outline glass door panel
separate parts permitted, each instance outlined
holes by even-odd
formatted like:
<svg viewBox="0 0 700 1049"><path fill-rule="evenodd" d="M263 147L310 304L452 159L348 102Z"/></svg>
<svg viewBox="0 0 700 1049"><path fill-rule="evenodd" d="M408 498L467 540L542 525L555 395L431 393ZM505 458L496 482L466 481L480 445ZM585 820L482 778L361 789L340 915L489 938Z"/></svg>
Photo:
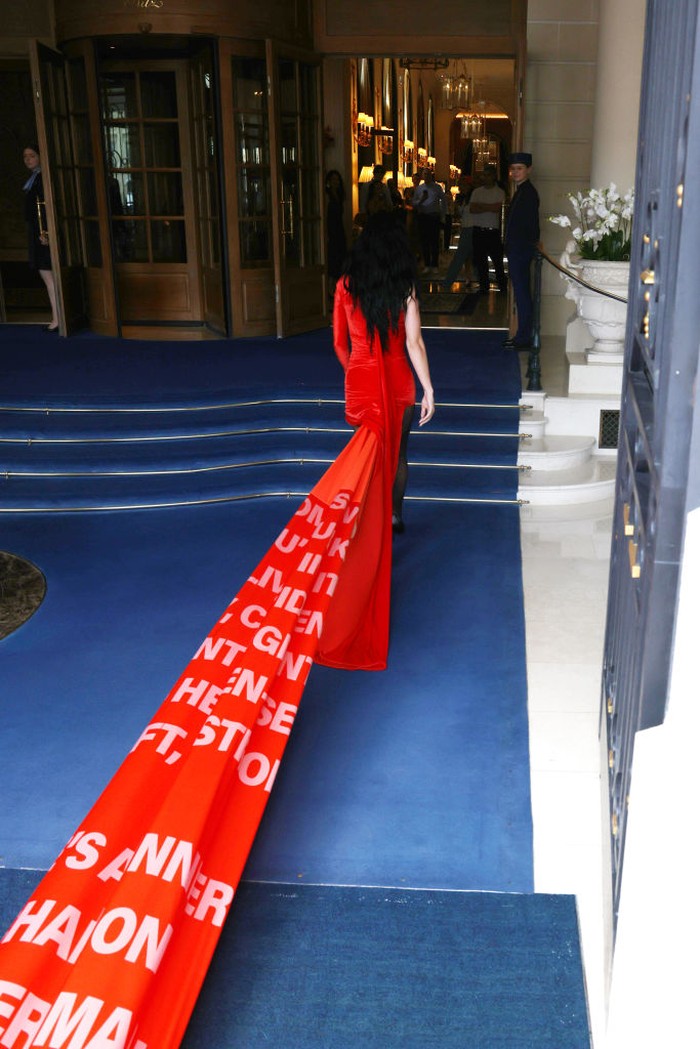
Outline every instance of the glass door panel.
<svg viewBox="0 0 700 1049"><path fill-rule="evenodd" d="M273 183L277 188L277 206L274 213L275 255L277 294L277 334L281 336L322 326L326 317L326 280L324 271L321 174L321 127L320 68L312 56L283 54L271 40L267 42L268 65L271 71L272 91L269 102L273 146L272 167Z"/></svg>
<svg viewBox="0 0 700 1049"><path fill-rule="evenodd" d="M109 180L111 187L112 220L119 261L187 263L187 245L184 221L183 175L177 107L176 71L111 73L102 77L103 116Z"/></svg>
<svg viewBox="0 0 700 1049"><path fill-rule="evenodd" d="M101 71L100 89L115 261L117 266L122 322L127 324L201 321L200 228L196 222L195 194L202 182L202 164L190 134L187 74L192 70L184 61L155 61L105 63ZM201 97L192 99L194 136L201 135Z"/></svg>
<svg viewBox="0 0 700 1049"><path fill-rule="evenodd" d="M222 140L227 162L224 171L227 214L227 237L231 310L231 329L234 336L272 335L276 329L272 222L273 203L271 173L270 131L268 111L268 78L263 44L223 39L219 45L222 82Z"/></svg>
<svg viewBox="0 0 700 1049"><path fill-rule="evenodd" d="M190 69L190 92L192 100L194 139L194 160L196 207L205 323L220 334L227 334L227 316L222 249L222 193L219 175L222 157L218 112L217 96L220 89L212 43L205 43L192 59Z"/></svg>
<svg viewBox="0 0 700 1049"><path fill-rule="evenodd" d="M261 58L233 58L232 63L234 118L237 132L236 175L238 194L238 219L241 250L240 255L241 264L247 267L270 267L272 258L269 137L266 97L266 75L265 60Z"/></svg>
<svg viewBox="0 0 700 1049"><path fill-rule="evenodd" d="M46 206L46 217L60 333L66 335L85 323L88 314L85 291L86 225L96 216L84 212L81 185L90 185L91 155L89 148L82 162L82 173L75 161L73 127L77 122L83 125L82 143L85 148L86 97L79 87L85 84L85 71L80 63L74 63L73 73L76 78L77 89L71 90L71 72L64 57L35 41L30 41L30 59ZM92 255L99 266L101 260L99 238L89 237ZM94 207L94 192L87 197Z"/></svg>

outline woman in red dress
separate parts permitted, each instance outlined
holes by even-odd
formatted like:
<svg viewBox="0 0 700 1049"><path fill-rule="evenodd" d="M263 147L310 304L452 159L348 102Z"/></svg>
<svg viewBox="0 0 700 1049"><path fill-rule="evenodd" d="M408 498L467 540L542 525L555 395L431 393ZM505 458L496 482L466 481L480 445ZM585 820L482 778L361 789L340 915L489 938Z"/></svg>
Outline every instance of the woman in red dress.
<svg viewBox="0 0 700 1049"><path fill-rule="evenodd" d="M392 522L395 531L403 531L403 501L407 479L406 448L415 407L415 384L408 357L423 388L419 425L425 425L434 414L435 406L426 350L421 331L420 313L415 291L415 264L404 229L391 214L380 213L371 218L354 246L336 289L333 322L335 351L345 371L346 420L353 426L368 425L380 430L389 447L389 462L393 462Z"/></svg>
<svg viewBox="0 0 700 1049"><path fill-rule="evenodd" d="M392 214L380 212L370 218L355 244L336 287L334 303L334 349L345 371L346 420L353 426L375 434L376 455L356 534L350 547L346 569L326 619L316 662L351 669L383 669L386 665L389 636L392 531L403 532L403 502L407 479L407 443L415 408L416 392L411 363L422 387L419 425L430 421L436 408L415 290L415 262L404 229Z"/></svg>

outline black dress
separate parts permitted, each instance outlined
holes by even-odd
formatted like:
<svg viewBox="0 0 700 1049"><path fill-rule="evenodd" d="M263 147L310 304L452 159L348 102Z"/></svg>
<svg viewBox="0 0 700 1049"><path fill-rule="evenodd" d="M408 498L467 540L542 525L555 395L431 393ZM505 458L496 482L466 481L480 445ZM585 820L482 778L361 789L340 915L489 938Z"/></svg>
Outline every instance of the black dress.
<svg viewBox="0 0 700 1049"><path fill-rule="evenodd" d="M42 216L46 214L43 206L44 196L42 177L39 173L29 189L25 191L25 220L27 225L29 265L33 270L51 270L51 259L49 245L41 243L39 233L39 220L37 206L38 201L42 201Z"/></svg>

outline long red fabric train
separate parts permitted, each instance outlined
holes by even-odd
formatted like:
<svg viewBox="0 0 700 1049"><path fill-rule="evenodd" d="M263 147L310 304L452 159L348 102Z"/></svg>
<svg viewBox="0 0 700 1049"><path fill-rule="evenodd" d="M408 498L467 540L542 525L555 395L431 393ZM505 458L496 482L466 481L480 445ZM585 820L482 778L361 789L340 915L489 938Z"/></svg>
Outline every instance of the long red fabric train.
<svg viewBox="0 0 700 1049"><path fill-rule="evenodd" d="M387 502L394 453L378 428L362 426L300 507L211 631L97 802L76 831L0 943L0 1045L5 1049L172 1049L179 1045L219 936L274 781L314 658L337 666L379 668L386 664L391 548Z"/></svg>

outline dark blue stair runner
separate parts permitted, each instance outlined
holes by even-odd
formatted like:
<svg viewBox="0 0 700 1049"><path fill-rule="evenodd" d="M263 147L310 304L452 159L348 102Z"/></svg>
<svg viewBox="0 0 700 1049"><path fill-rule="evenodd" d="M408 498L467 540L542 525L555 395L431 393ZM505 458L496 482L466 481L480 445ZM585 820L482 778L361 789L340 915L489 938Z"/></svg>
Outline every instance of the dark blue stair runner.
<svg viewBox="0 0 700 1049"><path fill-rule="evenodd" d="M4 408L0 417L0 510L23 512L40 510L145 508L277 495L304 496L346 444L352 432L344 419L342 401L327 396L265 399L254 395L221 402L124 405L43 403L32 407L14 404ZM456 402L440 404L434 422L412 434L409 451L411 465L409 495L411 499L514 500L517 489L518 406L479 405Z"/></svg>

